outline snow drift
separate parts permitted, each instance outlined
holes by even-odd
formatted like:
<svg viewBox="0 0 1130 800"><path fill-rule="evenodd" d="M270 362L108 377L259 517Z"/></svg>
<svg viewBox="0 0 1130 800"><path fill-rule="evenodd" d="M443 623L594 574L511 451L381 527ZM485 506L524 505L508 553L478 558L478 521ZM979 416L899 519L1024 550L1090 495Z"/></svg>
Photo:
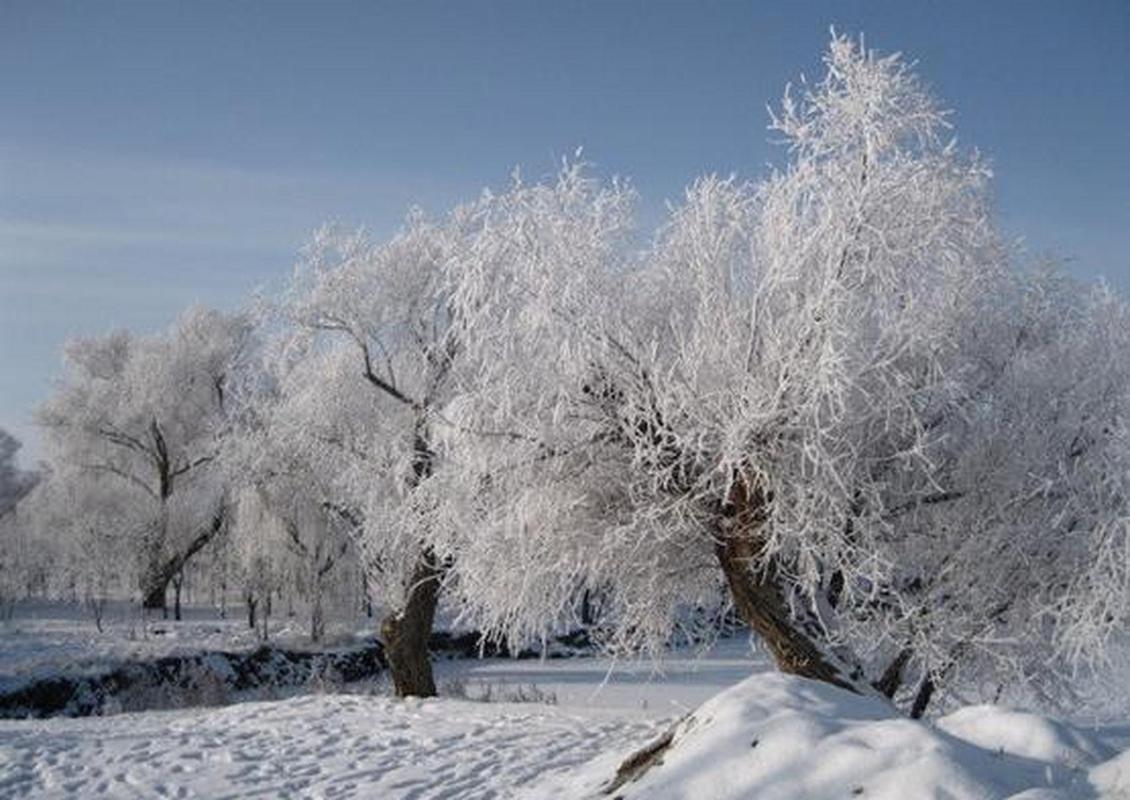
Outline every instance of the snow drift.
<svg viewBox="0 0 1130 800"><path fill-rule="evenodd" d="M859 797L898 800L945 797L954 799L1130 797L1130 752L1117 757L1114 747L1095 733L1040 716L985 706L965 708L930 725L905 718L881 699L858 696L828 685L784 674L761 674L750 678L711 699L676 724L669 734L634 756L635 769L624 769L601 787L602 793L626 800L645 798L652 800L806 799Z"/></svg>

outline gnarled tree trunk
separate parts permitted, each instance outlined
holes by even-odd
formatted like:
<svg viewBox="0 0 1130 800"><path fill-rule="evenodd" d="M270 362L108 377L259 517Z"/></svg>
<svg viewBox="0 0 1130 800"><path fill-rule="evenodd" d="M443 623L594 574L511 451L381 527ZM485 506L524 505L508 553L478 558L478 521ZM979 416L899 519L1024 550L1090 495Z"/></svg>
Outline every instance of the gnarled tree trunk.
<svg viewBox="0 0 1130 800"><path fill-rule="evenodd" d="M154 583L148 584L147 588L143 589L143 608L150 610L160 610L167 615L167 592L168 582L158 584Z"/></svg>
<svg viewBox="0 0 1130 800"><path fill-rule="evenodd" d="M188 560L192 557L223 530L226 514L225 506L221 506L214 515L210 525L203 530L180 552L162 562L153 563L144 577L142 585L143 605L144 609L161 609L167 617L167 589L174 579L183 569ZM178 607L177 619L180 619Z"/></svg>
<svg viewBox="0 0 1130 800"><path fill-rule="evenodd" d="M391 612L382 622L381 633L397 697L431 697L437 694L428 647L428 641L432 630L443 571L430 550L424 550L418 559L413 572L406 602L403 610Z"/></svg>
<svg viewBox="0 0 1130 800"><path fill-rule="evenodd" d="M167 618L167 589L175 570L167 569L167 564L162 562L162 552L167 536L168 521L167 498L162 496L161 506L151 538L146 541L146 561L140 587L143 595L143 608L149 610L162 610L163 617ZM166 484L162 481L162 492Z"/></svg>
<svg viewBox="0 0 1130 800"><path fill-rule="evenodd" d="M716 557L725 576L735 608L747 624L762 640L782 672L826 682L855 692L860 690L852 680L793 619L772 558L765 563L763 529L766 519L768 500L760 488L751 487L739 478L735 483L723 508L715 549Z"/></svg>

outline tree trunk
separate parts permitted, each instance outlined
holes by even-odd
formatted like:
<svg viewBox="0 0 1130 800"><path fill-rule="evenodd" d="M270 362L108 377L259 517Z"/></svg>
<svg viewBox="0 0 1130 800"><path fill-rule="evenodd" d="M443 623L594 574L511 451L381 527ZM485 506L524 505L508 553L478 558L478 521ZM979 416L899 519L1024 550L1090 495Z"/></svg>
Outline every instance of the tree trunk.
<svg viewBox="0 0 1130 800"><path fill-rule="evenodd" d="M585 588L582 593L580 614L581 620L581 624L586 627L590 626L596 622L596 615L593 606L590 589Z"/></svg>
<svg viewBox="0 0 1130 800"><path fill-rule="evenodd" d="M919 719L923 717L936 689L936 685L930 675L926 675L921 682L914 698L910 712L911 719Z"/></svg>
<svg viewBox="0 0 1130 800"><path fill-rule="evenodd" d="M889 699L893 699L902 683L903 672L914 652L908 648L904 648L887 667L878 681L873 684L874 688Z"/></svg>
<svg viewBox="0 0 1130 800"><path fill-rule="evenodd" d="M167 589L169 585L190 559L223 530L226 510L222 505L214 515L211 524L199 532L193 540L189 542L183 551L162 562L154 558L150 559L151 565L142 582L143 604L144 609L162 609L167 619Z"/></svg>
<svg viewBox="0 0 1130 800"><path fill-rule="evenodd" d="M163 501L152 539L146 542L146 567L142 578L143 608L149 610L161 609L163 617L167 619L167 587L173 576L173 571L166 569L161 559L161 554L167 534L167 510Z"/></svg>
<svg viewBox="0 0 1130 800"><path fill-rule="evenodd" d="M763 559L764 541L760 534L765 521L767 499L759 488L751 488L741 480L736 480L724 507L715 553L726 579L735 608L754 633L762 640L782 672L828 683L859 693L852 679L793 621L772 558L765 564Z"/></svg>
<svg viewBox="0 0 1130 800"><path fill-rule="evenodd" d="M260 639L264 642L269 641L269 623L272 607L272 593L268 589L263 600L262 628L260 634Z"/></svg>
<svg viewBox="0 0 1130 800"><path fill-rule="evenodd" d="M257 601L255 597L249 594L246 599L248 618L248 625L251 630L255 631L257 628L256 612L257 608Z"/></svg>
<svg viewBox="0 0 1130 800"><path fill-rule="evenodd" d="M434 555L429 551L424 551L417 560L404 609L399 612L391 612L382 623L381 632L397 697L431 697L437 694L433 676L428 641L432 631L443 569L435 563Z"/></svg>
<svg viewBox="0 0 1130 800"><path fill-rule="evenodd" d="M150 610L160 609L167 618L167 601L166 597L167 593L168 580L161 582L156 582L150 581L144 591L143 604L143 608Z"/></svg>
<svg viewBox="0 0 1130 800"><path fill-rule="evenodd" d="M361 572L361 607L367 618L373 618L373 606L370 592L369 591L367 572L363 562Z"/></svg>
<svg viewBox="0 0 1130 800"><path fill-rule="evenodd" d="M99 594L91 599L90 603L97 631L103 633L103 619L106 602L105 594Z"/></svg>
<svg viewBox="0 0 1130 800"><path fill-rule="evenodd" d="M184 579L183 572L179 572L172 580L174 591L174 618L177 622L182 620L182 591Z"/></svg>
<svg viewBox="0 0 1130 800"><path fill-rule="evenodd" d="M437 694L428 647L444 571L430 548L424 548L418 556L409 584L404 608L399 613L394 610L387 615L381 624L381 633L397 697L431 697ZM420 413L416 420L413 446L414 454L410 484L413 489L432 474L434 458L428 433L426 415Z"/></svg>
<svg viewBox="0 0 1130 800"><path fill-rule="evenodd" d="M312 642L316 643L321 642L324 636L325 624L323 602L321 587L319 586L315 588L315 593L312 602L310 624L310 637Z"/></svg>

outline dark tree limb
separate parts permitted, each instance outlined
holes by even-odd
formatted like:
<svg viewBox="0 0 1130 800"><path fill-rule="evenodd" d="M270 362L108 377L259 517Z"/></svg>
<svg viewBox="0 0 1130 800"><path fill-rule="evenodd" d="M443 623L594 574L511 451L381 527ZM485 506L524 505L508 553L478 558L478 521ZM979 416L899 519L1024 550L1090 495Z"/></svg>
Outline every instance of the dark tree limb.
<svg viewBox="0 0 1130 800"><path fill-rule="evenodd" d="M902 682L903 672L912 655L911 648L904 648L886 668L879 679L873 683L874 688L889 699L893 699Z"/></svg>
<svg viewBox="0 0 1130 800"><path fill-rule="evenodd" d="M165 608L165 603L167 588L174 577L194 555L217 536L223 529L226 518L226 508L222 505L214 515L210 525L201 530L187 546L164 562L149 575L147 575L143 587L143 606L148 609Z"/></svg>
<svg viewBox="0 0 1130 800"><path fill-rule="evenodd" d="M764 558L764 543L760 534L766 519L768 500L759 488L752 488L740 477L731 489L715 547L716 557L726 579L735 608L749 626L762 640L782 672L818 680L859 694L859 689L852 681L793 620L772 558Z"/></svg>

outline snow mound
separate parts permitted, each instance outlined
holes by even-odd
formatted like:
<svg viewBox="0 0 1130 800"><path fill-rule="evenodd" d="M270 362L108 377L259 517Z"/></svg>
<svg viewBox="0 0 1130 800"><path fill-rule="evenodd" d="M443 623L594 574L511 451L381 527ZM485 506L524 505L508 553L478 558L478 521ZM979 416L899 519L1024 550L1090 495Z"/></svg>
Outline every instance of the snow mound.
<svg viewBox="0 0 1130 800"><path fill-rule="evenodd" d="M1112 757L1116 751L1096 737L1062 722L1035 714L986 705L963 708L936 721L937 727L948 734L987 750L1007 753L1041 761L1071 767L1091 766Z"/></svg>
<svg viewBox="0 0 1130 800"><path fill-rule="evenodd" d="M866 798L906 799L943 797L958 800L1119 797L1113 793L1130 783L1130 763L1126 754L1095 768L1113 752L1107 745L1066 724L1027 714L977 706L949 716L937 727L905 718L880 698L861 697L825 684L782 674L762 674L751 677L708 701L674 727L668 747L656 749L647 767L619 784L607 781L603 790L616 799L695 800Z"/></svg>
<svg viewBox="0 0 1130 800"><path fill-rule="evenodd" d="M1111 800L1130 800L1130 749L1120 755L1090 770L1090 781L1100 797L1107 798Z"/></svg>

